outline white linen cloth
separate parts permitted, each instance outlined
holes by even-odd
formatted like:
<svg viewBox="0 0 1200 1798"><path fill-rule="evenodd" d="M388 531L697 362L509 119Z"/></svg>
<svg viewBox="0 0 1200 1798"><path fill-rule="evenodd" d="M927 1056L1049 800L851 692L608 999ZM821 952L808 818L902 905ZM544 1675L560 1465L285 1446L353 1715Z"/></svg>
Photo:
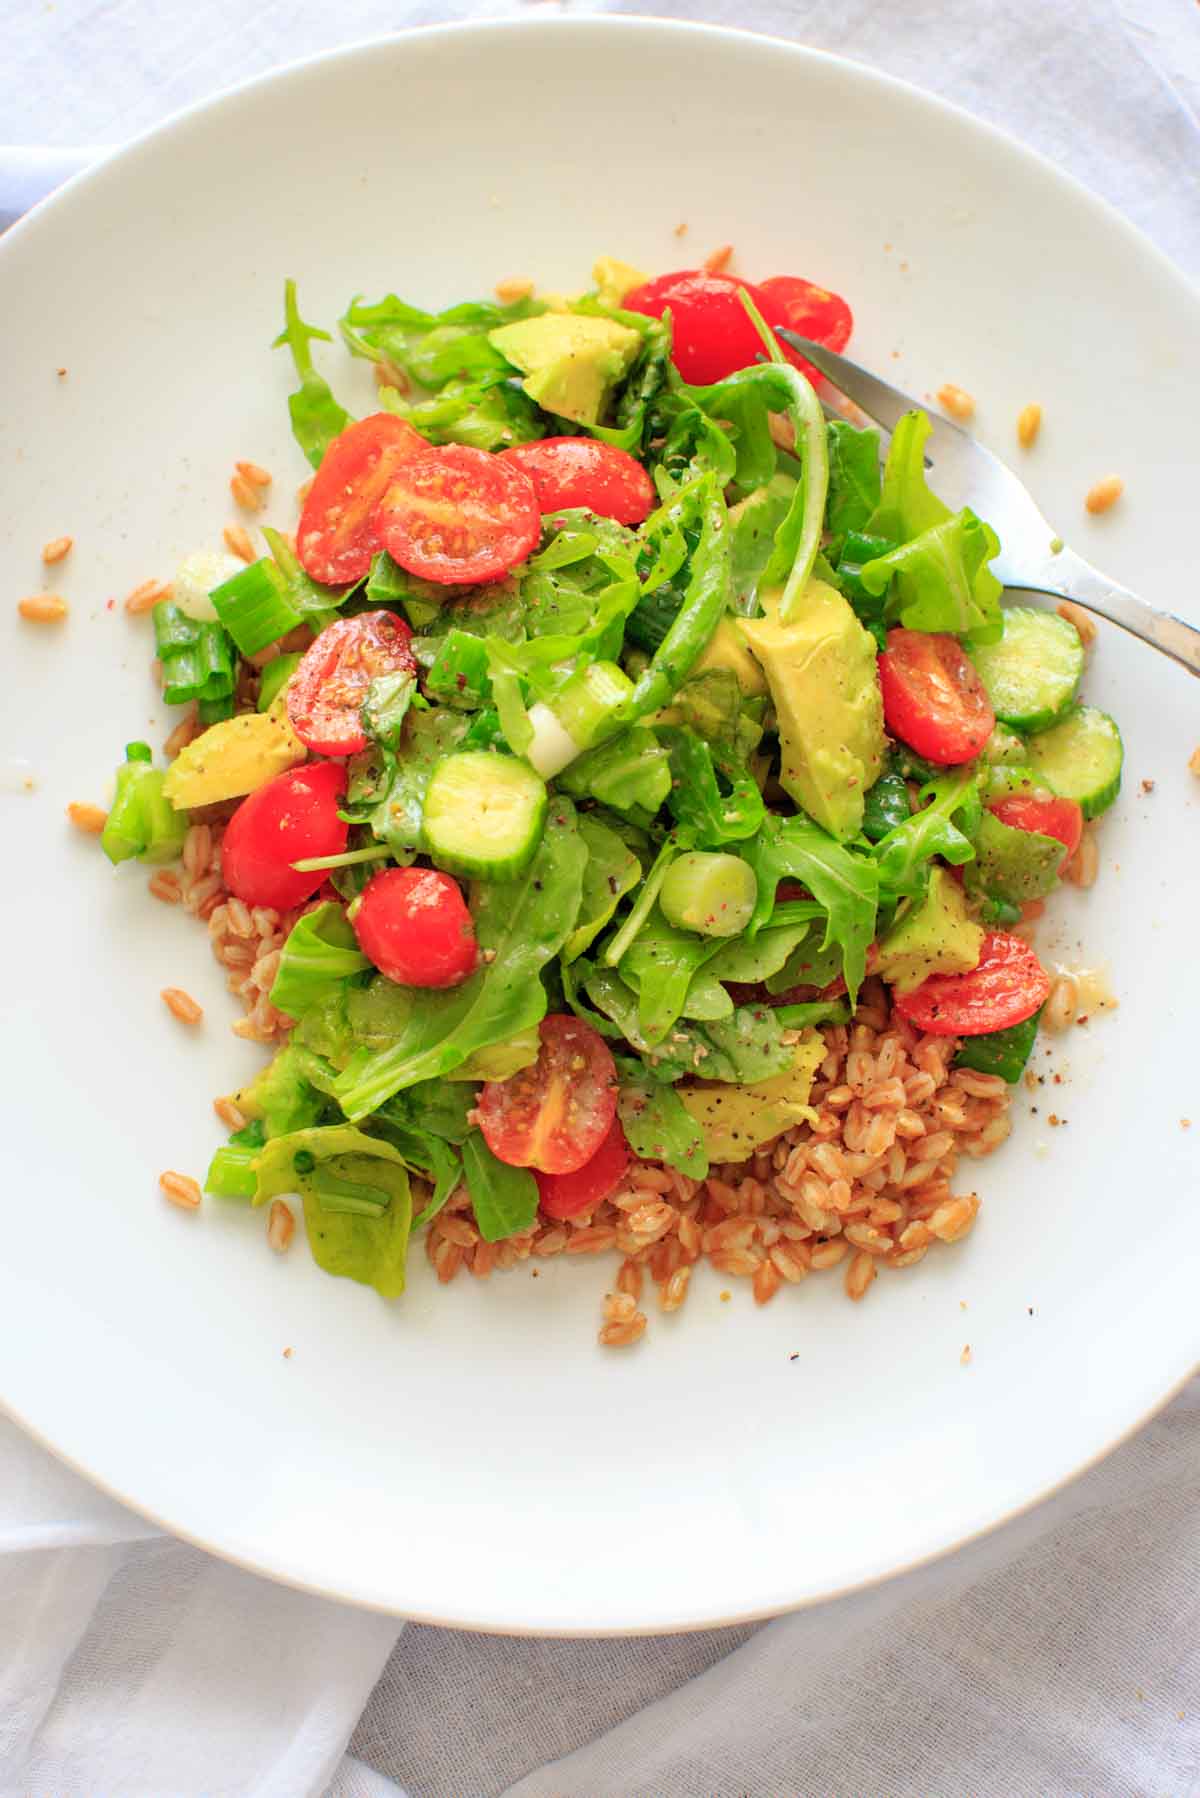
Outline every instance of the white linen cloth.
<svg viewBox="0 0 1200 1798"><path fill-rule="evenodd" d="M395 1623L276 1587L174 1542L101 1495L0 1419L0 1798L539 1798L787 1798L788 1794L921 1798L1200 1795L1200 1382L1137 1437L1053 1502L957 1556L878 1589L762 1626L629 1641L507 1641ZM1033 144L1119 207L1189 271L1200 272L1200 10L1194 0L1058 0L662 0L650 7L614 1L577 10L651 11L750 27L852 55L941 93ZM298 0L160 0L152 9L121 0L6 1L0 107L0 227L96 153L188 102L277 62L407 25L520 10L517 4Z"/></svg>

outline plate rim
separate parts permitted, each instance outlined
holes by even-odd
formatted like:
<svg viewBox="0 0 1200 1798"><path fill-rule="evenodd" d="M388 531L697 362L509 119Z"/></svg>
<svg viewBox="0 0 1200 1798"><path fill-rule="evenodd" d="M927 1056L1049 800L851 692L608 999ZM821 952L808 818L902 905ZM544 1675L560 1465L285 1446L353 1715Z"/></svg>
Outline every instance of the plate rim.
<svg viewBox="0 0 1200 1798"><path fill-rule="evenodd" d="M141 156L150 147L184 129L195 117L217 112L257 90L284 84L307 72L381 52L396 53L413 41L599 33L614 37L663 36L735 45L772 46L811 65L850 72L854 79L887 92L896 91L1029 164L1070 204L1088 211L1148 263L1149 272L1170 283L1200 319L1200 285L1123 212L1013 133L910 81L849 56L808 46L774 33L647 14L584 14L539 18L517 17L432 23L369 36L273 66L184 105L76 173L22 215L0 238L0 263L6 266L45 217ZM1148 1405L1078 1466L1050 1478L1016 1506L993 1515L909 1560L869 1571L843 1585L723 1615L592 1626L515 1623L399 1608L394 1598L375 1598L328 1584L263 1555L258 1559L174 1523L77 1460L0 1393L0 1411L49 1453L100 1492L169 1535L243 1570L310 1595L405 1620L502 1636L577 1639L675 1634L756 1622L849 1596L931 1565L1017 1521L1082 1478L1154 1420L1200 1370L1189 1353L1185 1366L1171 1368Z"/></svg>

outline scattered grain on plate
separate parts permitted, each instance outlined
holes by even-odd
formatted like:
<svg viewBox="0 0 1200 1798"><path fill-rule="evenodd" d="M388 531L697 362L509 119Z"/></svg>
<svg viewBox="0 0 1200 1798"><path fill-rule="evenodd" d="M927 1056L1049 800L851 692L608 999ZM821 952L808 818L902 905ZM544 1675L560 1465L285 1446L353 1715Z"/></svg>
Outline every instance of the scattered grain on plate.
<svg viewBox="0 0 1200 1798"><path fill-rule="evenodd" d="M606 1294L603 1307L603 1323L598 1335L598 1341L603 1346L628 1346L638 1341L645 1332L647 1324L646 1316L637 1309L636 1301L627 1294L618 1292Z"/></svg>
<svg viewBox="0 0 1200 1798"><path fill-rule="evenodd" d="M1074 1021L1078 1011L1079 1001L1078 984L1072 976L1064 974L1053 980L1042 1017L1042 1028L1051 1033L1061 1033Z"/></svg>
<svg viewBox="0 0 1200 1798"><path fill-rule="evenodd" d="M683 237L688 232L688 225L686 221L682 221L674 227L673 234L677 237Z"/></svg>
<svg viewBox="0 0 1200 1798"><path fill-rule="evenodd" d="M388 357L382 356L373 365L374 377L379 388L391 387L403 394L408 394L411 390L411 384L406 373Z"/></svg>
<svg viewBox="0 0 1200 1798"><path fill-rule="evenodd" d="M1095 515L1102 514L1110 510L1120 498L1124 490L1124 481L1114 474L1099 479L1088 491L1085 497L1085 507L1089 513Z"/></svg>
<svg viewBox="0 0 1200 1798"><path fill-rule="evenodd" d="M531 278L515 276L502 279L496 282L494 290L497 300L504 305L512 304L529 297L534 292L534 282Z"/></svg>
<svg viewBox="0 0 1200 1798"><path fill-rule="evenodd" d="M186 713L174 727L164 742L164 753L167 759L174 759L203 729L199 721L196 705L192 701Z"/></svg>
<svg viewBox="0 0 1200 1798"><path fill-rule="evenodd" d="M281 1254L285 1252L291 1242L295 1228L295 1219L291 1209L281 1198L275 1198L269 1208L266 1233L269 1246L277 1253Z"/></svg>
<svg viewBox="0 0 1200 1798"><path fill-rule="evenodd" d="M965 1344L961 1352L960 1359L960 1365L967 1366L971 1360L971 1348L969 1344Z"/></svg>
<svg viewBox="0 0 1200 1798"><path fill-rule="evenodd" d="M213 1099L214 1112L230 1131L237 1131L246 1128L247 1119L232 1097L224 1095Z"/></svg>
<svg viewBox="0 0 1200 1798"><path fill-rule="evenodd" d="M173 1171L166 1171L159 1176L159 1185L166 1198L175 1205L183 1209L194 1210L200 1206L202 1195L199 1183L192 1177Z"/></svg>
<svg viewBox="0 0 1200 1798"><path fill-rule="evenodd" d="M1152 778L1143 778L1140 782L1140 790L1143 795L1147 796L1153 793L1155 789L1155 780Z"/></svg>
<svg viewBox="0 0 1200 1798"><path fill-rule="evenodd" d="M1085 650L1092 645L1098 635L1098 624L1094 616L1078 605L1068 600L1064 600L1056 607L1058 615L1074 627Z"/></svg>
<svg viewBox="0 0 1200 1798"><path fill-rule="evenodd" d="M240 460L235 463L236 472L256 488L264 489L269 487L272 483L272 476L269 471L253 461L245 460Z"/></svg>
<svg viewBox="0 0 1200 1798"><path fill-rule="evenodd" d="M100 807L90 803L73 802L66 807L66 815L73 826L84 834L99 835L103 830L107 821L107 813Z"/></svg>
<svg viewBox="0 0 1200 1798"><path fill-rule="evenodd" d="M66 378L68 371L65 366L61 366L56 369L56 373L59 378Z"/></svg>
<svg viewBox="0 0 1200 1798"><path fill-rule="evenodd" d="M734 252L732 244L727 243L720 246L704 259L703 268L710 273L717 273L725 271L732 260Z"/></svg>
<svg viewBox="0 0 1200 1798"><path fill-rule="evenodd" d="M58 594L45 592L23 597L18 603L17 609L21 617L30 622L41 623L54 623L63 621L69 612L66 600Z"/></svg>
<svg viewBox="0 0 1200 1798"><path fill-rule="evenodd" d="M945 383L938 389L936 397L941 408L958 422L966 422L974 416L976 405L974 397L966 390L954 383Z"/></svg>
<svg viewBox="0 0 1200 1798"><path fill-rule="evenodd" d="M1099 869L1098 845L1094 830L1089 826L1085 826L1078 847L1072 856L1065 862L1061 871L1062 879L1080 888L1086 889L1094 885Z"/></svg>
<svg viewBox="0 0 1200 1798"><path fill-rule="evenodd" d="M1189 771L1198 778L1200 778L1200 746L1196 746L1189 758L1188 765Z"/></svg>
<svg viewBox="0 0 1200 1798"><path fill-rule="evenodd" d="M151 579L141 583L128 594L124 602L124 610L131 615L137 615L149 612L162 601L171 598L171 583Z"/></svg>
<svg viewBox="0 0 1200 1798"><path fill-rule="evenodd" d="M283 1359L288 1359L292 1357L294 1351L292 1347L288 1345L282 1352Z"/></svg>
<svg viewBox="0 0 1200 1798"><path fill-rule="evenodd" d="M68 535L63 535L48 542L42 547L41 558L44 564L51 565L61 562L67 555L73 546L73 538Z"/></svg>
<svg viewBox="0 0 1200 1798"><path fill-rule="evenodd" d="M203 1009L185 990L175 987L161 989L160 995L168 1009L179 1021L190 1026L198 1025L203 1019Z"/></svg>
<svg viewBox="0 0 1200 1798"><path fill-rule="evenodd" d="M248 564L256 559L252 542L246 529L241 524L224 527L223 540L228 550Z"/></svg>
<svg viewBox="0 0 1200 1798"><path fill-rule="evenodd" d="M166 869L160 869L149 879L148 888L153 896L166 903L173 904L181 903L182 895L180 881L175 873Z"/></svg>
<svg viewBox="0 0 1200 1798"><path fill-rule="evenodd" d="M1185 1130L1191 1128L1192 1122L1191 1118L1187 1117L1180 1118L1180 1127Z"/></svg>
<svg viewBox="0 0 1200 1798"><path fill-rule="evenodd" d="M1023 407L1018 415L1016 430L1019 445L1026 449L1032 447L1039 434L1042 421L1042 408L1039 403L1031 402Z"/></svg>
<svg viewBox="0 0 1200 1798"><path fill-rule="evenodd" d="M235 473L230 480L230 492L235 503L245 510L256 512L262 509L265 503L262 490L240 473Z"/></svg>

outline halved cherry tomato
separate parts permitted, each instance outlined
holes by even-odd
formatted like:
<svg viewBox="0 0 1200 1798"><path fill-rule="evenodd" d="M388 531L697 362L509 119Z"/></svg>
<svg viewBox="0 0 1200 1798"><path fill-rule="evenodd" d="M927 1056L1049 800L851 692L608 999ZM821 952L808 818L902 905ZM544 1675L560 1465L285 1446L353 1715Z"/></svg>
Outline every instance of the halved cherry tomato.
<svg viewBox="0 0 1200 1798"><path fill-rule="evenodd" d="M555 437L513 446L500 454L518 466L533 480L541 513L567 508L581 508L630 526L643 522L656 503L656 491L648 473L632 455L612 445L586 437Z"/></svg>
<svg viewBox="0 0 1200 1798"><path fill-rule="evenodd" d="M761 282L761 289L783 312L783 324L800 335L836 351L843 349L852 334L853 318L850 307L840 295L802 278L789 276L775 276ZM783 342L781 346L790 360L813 381L819 373L795 350Z"/></svg>
<svg viewBox="0 0 1200 1798"><path fill-rule="evenodd" d="M894 1010L924 1032L938 1036L971 1036L991 1033L1023 1022L1039 1009L1049 995L1051 980L1026 942L1008 932L996 931L985 934L979 963L973 971L959 974L935 974L908 994L897 994L893 999Z"/></svg>
<svg viewBox="0 0 1200 1798"><path fill-rule="evenodd" d="M980 677L954 635L895 628L887 633L887 649L878 659L886 725L889 731L926 759L946 766L970 761L981 752L994 727L995 717Z"/></svg>
<svg viewBox="0 0 1200 1798"><path fill-rule="evenodd" d="M338 805L346 786L346 768L338 762L314 762L277 775L243 800L226 828L221 848L222 871L226 887L246 905L286 909L306 901L326 880L325 870L302 872L291 867L294 861L344 853L350 826L338 816Z"/></svg>
<svg viewBox="0 0 1200 1798"><path fill-rule="evenodd" d="M358 421L339 434L328 447L304 503L296 540L297 557L312 579L333 585L360 580L368 571L372 557L380 546L374 528L374 512L399 462L430 450L429 442L404 421L384 411Z"/></svg>
<svg viewBox="0 0 1200 1798"><path fill-rule="evenodd" d="M614 1117L611 1127L598 1148L584 1165L570 1173L546 1173L535 1169L535 1178L539 1191L541 1210L550 1218L564 1220L593 1209L616 1189L624 1175L630 1159L630 1150L619 1119Z"/></svg>
<svg viewBox="0 0 1200 1798"><path fill-rule="evenodd" d="M480 1130L495 1156L510 1165L531 1167L553 1174L572 1173L590 1160L611 1128L617 1104L616 1070L611 1051L593 1028L573 1016L551 1013L539 1023L539 1053L536 1062L506 1079L483 1084L476 1113Z"/></svg>
<svg viewBox="0 0 1200 1798"><path fill-rule="evenodd" d="M365 748L368 740L361 722L361 709L371 683L377 676L405 670L415 673L416 663L410 648L412 632L408 624L388 611L375 611L338 619L321 632L305 653L288 686L286 696L287 713L293 729L307 747L322 755L339 757L355 754Z"/></svg>
<svg viewBox="0 0 1200 1798"><path fill-rule="evenodd" d="M503 457L463 445L448 445L406 462L397 469L375 512L375 525L384 548L410 573L441 584L475 583L495 579L526 558L540 537L540 512L536 489L526 472Z"/></svg>
<svg viewBox="0 0 1200 1798"><path fill-rule="evenodd" d="M663 275L629 292L622 301L623 309L659 318L670 308L673 334L672 360L684 381L705 386L757 361L766 350L738 295L744 289L769 326L787 323L781 304L759 286L719 271L687 270Z"/></svg>
<svg viewBox="0 0 1200 1798"><path fill-rule="evenodd" d="M473 921L458 884L447 874L427 868L390 868L375 875L364 888L354 919L354 927L361 949L387 978L407 987L442 988L458 985L476 969L478 954Z"/></svg>
<svg viewBox="0 0 1200 1798"><path fill-rule="evenodd" d="M1068 798L1040 798L1016 793L990 804L990 810L1004 825L1054 838L1063 843L1068 858L1078 849L1082 837L1084 820L1080 804Z"/></svg>

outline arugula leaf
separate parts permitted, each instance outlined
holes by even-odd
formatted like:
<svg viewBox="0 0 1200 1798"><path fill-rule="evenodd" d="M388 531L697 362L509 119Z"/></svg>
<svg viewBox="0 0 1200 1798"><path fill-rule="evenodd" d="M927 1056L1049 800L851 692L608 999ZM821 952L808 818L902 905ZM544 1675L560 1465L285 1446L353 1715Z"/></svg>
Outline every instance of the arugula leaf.
<svg viewBox="0 0 1200 1798"><path fill-rule="evenodd" d="M970 634L979 643L994 641L1003 628L999 601L1003 587L988 565L999 552L1000 543L992 529L966 507L961 512L862 566L857 577L866 592L879 596L895 581L887 609L889 620L917 630Z"/></svg>
<svg viewBox="0 0 1200 1798"><path fill-rule="evenodd" d="M758 609L758 596L764 573L772 558L777 533L797 500L798 488L796 480L784 473L776 473L769 481L730 509L732 584L735 611L745 616L753 616Z"/></svg>
<svg viewBox="0 0 1200 1798"><path fill-rule="evenodd" d="M439 390L451 382L474 379L491 374L504 378L510 373L508 363L488 341L488 332L505 324L545 312L545 303L528 297L506 307L492 302L463 302L435 314L413 306L391 294L371 304L356 296L338 324L351 354L378 362L389 361L424 388Z"/></svg>
<svg viewBox="0 0 1200 1798"><path fill-rule="evenodd" d="M569 963L582 955L613 916L621 898L639 884L642 874L642 862L616 832L594 814L582 814L578 820L578 831L588 850L588 860L584 870L578 921L562 950L563 959Z"/></svg>
<svg viewBox="0 0 1200 1798"><path fill-rule="evenodd" d="M682 1012L694 974L723 947L721 938L705 938L672 926L656 907L617 966L621 979L638 993L638 1017L641 1040L652 1046L660 1042Z"/></svg>
<svg viewBox="0 0 1200 1798"><path fill-rule="evenodd" d="M593 798L619 814L638 822L648 822L664 803L672 786L668 753L651 727L635 723L604 743L573 760L557 777L558 785L577 798Z"/></svg>
<svg viewBox="0 0 1200 1798"><path fill-rule="evenodd" d="M695 1179L703 1179L710 1169L701 1131L670 1086L649 1078L638 1061L622 1057L618 1062L620 1081L618 1096L618 1114L630 1147L639 1158L665 1163Z"/></svg>
<svg viewBox="0 0 1200 1798"><path fill-rule="evenodd" d="M509 371L491 370L478 379L450 379L433 398L412 402L405 400L394 387L383 386L380 399L383 408L409 423L433 444L458 443L490 452L540 438L546 430L539 411Z"/></svg>
<svg viewBox="0 0 1200 1798"><path fill-rule="evenodd" d="M408 712L399 749L394 753L379 745L350 760L347 793L339 814L351 822L368 824L377 839L386 843L398 861L411 861L422 844L421 821L425 794L436 763L459 746L467 728L467 718L446 708Z"/></svg>
<svg viewBox="0 0 1200 1798"><path fill-rule="evenodd" d="M375 742L389 749L397 750L409 708L417 696L415 675L409 670L402 669L373 677L361 709L362 727Z"/></svg>
<svg viewBox="0 0 1200 1798"><path fill-rule="evenodd" d="M271 1003L287 1015L296 1020L349 977L372 965L359 949L355 933L340 905L328 901L298 919L285 942L271 993Z"/></svg>
<svg viewBox="0 0 1200 1798"><path fill-rule="evenodd" d="M836 944L841 948L843 973L852 1002L856 1000L865 972L867 949L873 939L879 895L879 870L873 861L845 847L809 820L799 817L783 820L769 817L762 831L740 851L754 869L758 883L758 901L747 934L753 939L772 914L778 882L784 878L800 880L825 911L825 928L821 949Z"/></svg>
<svg viewBox="0 0 1200 1798"><path fill-rule="evenodd" d="M236 1098L239 1108L249 1117L261 1120L268 1138L273 1138L315 1125L325 1109L324 1097L311 1082L311 1063L303 1048L293 1039L277 1052L272 1060Z"/></svg>
<svg viewBox="0 0 1200 1798"><path fill-rule="evenodd" d="M481 957L479 970L456 989L407 989L408 1011L390 1046L353 1057L332 1088L347 1117L362 1118L398 1090L450 1073L474 1051L506 1039L539 1022L547 1007L540 974L573 929L579 910L587 849L576 829L573 808L561 798L551 803L543 839L527 871L516 880L479 882L471 898Z"/></svg>
<svg viewBox="0 0 1200 1798"><path fill-rule="evenodd" d="M922 798L930 800L923 808L892 829L874 845L874 856L878 871L880 901L888 904L902 897L921 898L927 890L930 858L937 856L956 866L974 859L972 840L979 826L981 811L977 777L968 769L954 769L935 778L922 789Z"/></svg>
<svg viewBox="0 0 1200 1798"><path fill-rule="evenodd" d="M373 1287L387 1299L403 1293L411 1213L410 1183L400 1153L393 1146L346 1124L298 1131L268 1141L257 1158L255 1206L278 1194L298 1192L302 1195L309 1245L315 1261L326 1271ZM321 1202L322 1176L327 1197L341 1187L362 1194L363 1210L331 1209ZM367 1203L367 1194L382 1202Z"/></svg>
<svg viewBox="0 0 1200 1798"><path fill-rule="evenodd" d="M657 1080L674 1081L687 1076L724 1083L752 1084L791 1069L794 1059L794 1036L779 1012L763 1004L736 1008L730 1017L706 1023L677 1023L665 1042L651 1050L646 1059Z"/></svg>
<svg viewBox="0 0 1200 1798"><path fill-rule="evenodd" d="M861 531L881 502L880 435L874 428L858 429L844 420L828 420L829 483L826 511L826 529L839 543L848 531Z"/></svg>
<svg viewBox="0 0 1200 1798"><path fill-rule="evenodd" d="M752 984L766 980L784 967L795 950L814 934L811 921L801 921L762 929L752 941L742 937L725 941L705 971L717 980L743 984ZM823 915L815 904L812 909L815 916Z"/></svg>
<svg viewBox="0 0 1200 1798"><path fill-rule="evenodd" d="M300 383L298 390L289 397L288 405L294 437L311 465L318 468L331 441L353 422L352 416L336 401L329 386L314 368L310 346L313 341L332 341L329 333L305 323L299 315L295 282L289 279L285 284L285 327L271 347L289 346Z"/></svg>
<svg viewBox="0 0 1200 1798"><path fill-rule="evenodd" d="M710 966L706 964L697 971L689 985L680 1015L688 1020L707 1022L731 1016L734 1007L732 999L720 981L711 975Z"/></svg>
<svg viewBox="0 0 1200 1798"><path fill-rule="evenodd" d="M899 420L891 439L883 472L880 499L867 520L857 529L902 544L951 518L950 508L929 488L925 473L924 449L932 428L927 413L914 409Z"/></svg>
<svg viewBox="0 0 1200 1798"><path fill-rule="evenodd" d="M471 1128L470 1115L477 1099L473 1085L438 1079L420 1082L404 1091L393 1094L374 1114L374 1120L392 1123L414 1131L424 1132L451 1143L462 1144Z"/></svg>
<svg viewBox="0 0 1200 1798"><path fill-rule="evenodd" d="M528 1168L508 1165L495 1157L478 1130L472 1130L463 1143L463 1169L477 1224L484 1239L489 1242L499 1241L530 1228L535 1220L540 1199L536 1180Z"/></svg>
<svg viewBox="0 0 1200 1798"><path fill-rule="evenodd" d="M703 848L716 848L752 837L761 828L766 814L761 792L747 769L732 756L686 727L663 726L659 733L669 752L672 781L667 803L675 820L690 841Z"/></svg>

